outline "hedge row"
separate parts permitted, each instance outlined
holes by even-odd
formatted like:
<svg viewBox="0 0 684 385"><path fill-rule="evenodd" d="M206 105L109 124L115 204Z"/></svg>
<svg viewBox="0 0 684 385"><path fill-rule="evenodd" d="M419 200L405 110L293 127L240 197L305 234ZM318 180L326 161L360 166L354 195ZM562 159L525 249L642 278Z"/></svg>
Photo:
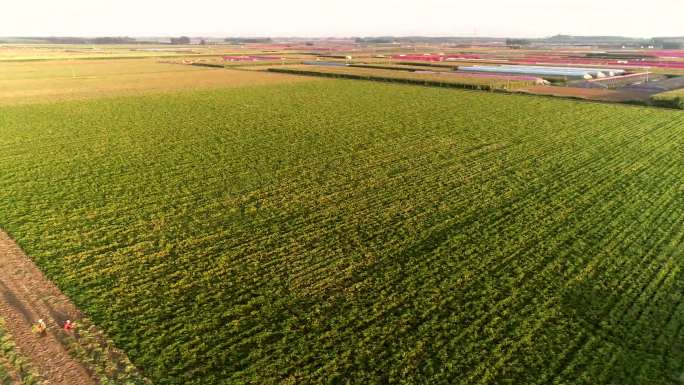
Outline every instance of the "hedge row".
<svg viewBox="0 0 684 385"><path fill-rule="evenodd" d="M430 80L399 78L380 76L375 76L352 74L329 73L323 72L291 69L277 68L269 68L268 71L273 72L289 74L335 78L378 81L386 82L418 85L465 89L490 91L495 89L491 85L483 84L469 84L449 82L442 82Z"/></svg>

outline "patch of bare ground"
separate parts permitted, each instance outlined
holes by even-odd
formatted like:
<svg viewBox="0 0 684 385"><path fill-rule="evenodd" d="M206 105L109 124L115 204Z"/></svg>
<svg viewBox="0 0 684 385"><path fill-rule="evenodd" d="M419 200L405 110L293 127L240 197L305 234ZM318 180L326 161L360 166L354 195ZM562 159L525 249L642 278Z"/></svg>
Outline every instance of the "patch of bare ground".
<svg viewBox="0 0 684 385"><path fill-rule="evenodd" d="M638 92L634 92L606 89L599 89L575 87L541 86L531 86L517 91L524 93L540 95L575 98L600 101L613 102L625 102L639 100L648 99L648 96Z"/></svg>

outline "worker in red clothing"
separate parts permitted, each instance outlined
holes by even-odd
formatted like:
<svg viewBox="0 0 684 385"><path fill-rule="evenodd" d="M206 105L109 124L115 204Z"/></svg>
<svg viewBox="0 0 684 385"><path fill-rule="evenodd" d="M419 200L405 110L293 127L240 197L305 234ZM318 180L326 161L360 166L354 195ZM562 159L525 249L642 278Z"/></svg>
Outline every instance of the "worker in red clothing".
<svg viewBox="0 0 684 385"><path fill-rule="evenodd" d="M65 331L70 332L74 330L76 326L77 325L73 322L69 320L66 320L64 324L63 328Z"/></svg>

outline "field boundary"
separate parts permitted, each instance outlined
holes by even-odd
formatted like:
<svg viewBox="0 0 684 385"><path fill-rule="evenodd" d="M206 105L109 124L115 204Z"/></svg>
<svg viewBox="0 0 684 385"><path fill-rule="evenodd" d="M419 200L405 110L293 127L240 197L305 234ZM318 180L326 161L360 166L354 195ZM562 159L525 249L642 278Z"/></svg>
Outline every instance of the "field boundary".
<svg viewBox="0 0 684 385"><path fill-rule="evenodd" d="M338 73L328 73L322 72L301 70L278 68L268 68L269 73L270 72L298 75L323 77L332 78L336 78L356 80L365 80L415 85L419 85L436 87L488 91L496 91L500 89L484 84L477 85L451 82L442 82L430 80L411 79L369 75L342 74Z"/></svg>

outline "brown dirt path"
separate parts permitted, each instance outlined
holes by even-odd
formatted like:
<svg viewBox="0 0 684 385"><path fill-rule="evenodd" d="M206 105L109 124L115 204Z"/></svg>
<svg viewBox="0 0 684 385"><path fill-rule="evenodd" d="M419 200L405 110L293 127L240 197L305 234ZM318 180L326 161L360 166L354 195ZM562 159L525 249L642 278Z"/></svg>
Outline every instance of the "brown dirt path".
<svg viewBox="0 0 684 385"><path fill-rule="evenodd" d="M63 333L59 328L66 319L78 320L82 315L69 299L49 280L43 274L12 239L4 232L0 230L0 316L5 319L5 327L17 347L18 351L28 358L33 366L50 385L94 385L99 383L92 378L84 366L72 358L57 337L57 333ZM48 333L44 336L36 336L31 331L31 325L42 317L48 325Z"/></svg>
<svg viewBox="0 0 684 385"><path fill-rule="evenodd" d="M572 97L591 100L610 102L624 102L638 100L648 100L650 95L638 92L626 90L598 89L574 87L548 86L534 86L518 90L518 92L540 95L563 97Z"/></svg>

